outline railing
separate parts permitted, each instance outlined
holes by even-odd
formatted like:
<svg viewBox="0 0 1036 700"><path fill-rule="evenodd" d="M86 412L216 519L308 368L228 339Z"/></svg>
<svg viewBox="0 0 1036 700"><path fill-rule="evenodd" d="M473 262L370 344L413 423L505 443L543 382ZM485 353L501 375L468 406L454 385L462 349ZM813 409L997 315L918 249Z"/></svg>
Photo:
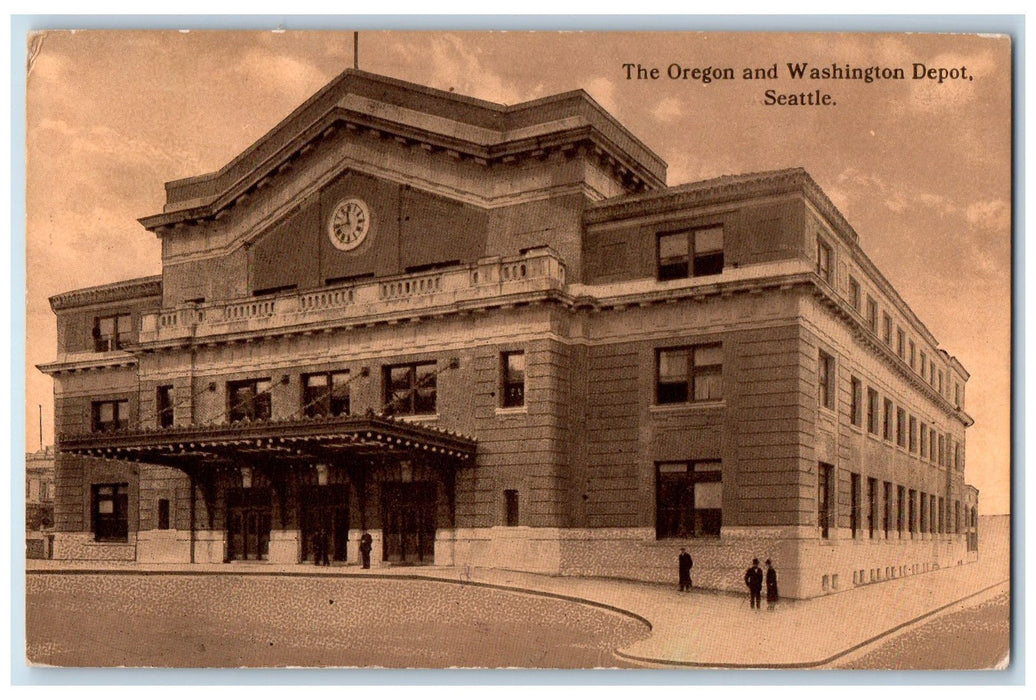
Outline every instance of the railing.
<svg viewBox="0 0 1036 700"><path fill-rule="evenodd" d="M552 249L538 248L519 256L483 258L471 265L376 280L364 280L345 285L304 292L292 292L261 298L240 299L225 303L188 304L142 316L140 343L158 342L194 336L206 336L340 320L348 318L404 313L465 302L483 303L496 297L540 291L565 289L565 265Z"/></svg>

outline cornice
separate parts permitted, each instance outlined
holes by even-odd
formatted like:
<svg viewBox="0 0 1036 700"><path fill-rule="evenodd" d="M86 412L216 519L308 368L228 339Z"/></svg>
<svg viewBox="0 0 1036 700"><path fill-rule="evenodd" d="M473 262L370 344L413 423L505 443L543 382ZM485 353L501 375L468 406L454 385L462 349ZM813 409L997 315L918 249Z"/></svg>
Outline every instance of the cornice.
<svg viewBox="0 0 1036 700"><path fill-rule="evenodd" d="M114 283L66 292L50 297L49 301L53 311L57 311L95 304L111 303L121 301L131 301L143 298L161 296L162 292L162 275L153 276L122 281Z"/></svg>

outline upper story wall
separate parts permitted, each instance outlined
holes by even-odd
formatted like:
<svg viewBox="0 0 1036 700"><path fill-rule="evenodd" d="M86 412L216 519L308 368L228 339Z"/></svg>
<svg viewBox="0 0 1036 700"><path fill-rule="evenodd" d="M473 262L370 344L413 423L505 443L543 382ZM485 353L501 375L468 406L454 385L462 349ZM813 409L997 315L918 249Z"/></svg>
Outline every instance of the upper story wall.
<svg viewBox="0 0 1036 700"><path fill-rule="evenodd" d="M156 276L74 291L52 297L50 301L57 318L57 354L108 352L121 349L138 341L141 316L159 309L161 300L161 278Z"/></svg>

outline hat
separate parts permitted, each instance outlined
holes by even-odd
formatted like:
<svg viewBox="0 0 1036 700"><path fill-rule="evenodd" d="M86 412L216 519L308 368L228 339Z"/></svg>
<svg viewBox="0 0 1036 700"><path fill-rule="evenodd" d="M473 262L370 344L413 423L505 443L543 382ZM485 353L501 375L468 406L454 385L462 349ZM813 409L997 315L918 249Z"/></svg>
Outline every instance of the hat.
<svg viewBox="0 0 1036 700"><path fill-rule="evenodd" d="M759 561L757 558L753 558L752 562L754 566L755 565L758 565Z"/></svg>
<svg viewBox="0 0 1036 700"><path fill-rule="evenodd" d="M769 559L768 558L765 562L766 565L771 565L771 560Z"/></svg>

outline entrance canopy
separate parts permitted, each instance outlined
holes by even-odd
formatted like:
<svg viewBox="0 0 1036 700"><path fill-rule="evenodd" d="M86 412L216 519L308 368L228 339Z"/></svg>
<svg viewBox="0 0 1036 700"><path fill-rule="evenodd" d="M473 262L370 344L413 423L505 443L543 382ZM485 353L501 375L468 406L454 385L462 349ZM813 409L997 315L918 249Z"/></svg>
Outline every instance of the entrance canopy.
<svg viewBox="0 0 1036 700"><path fill-rule="evenodd" d="M297 419L278 421L240 422L215 426L187 426L164 429L59 436L58 448L61 452L96 457L167 465L175 467L213 465L245 461L288 462L327 460L345 456L384 455L389 452L420 454L460 463L470 462L477 452L475 439L455 433L369 413L365 415Z"/></svg>

